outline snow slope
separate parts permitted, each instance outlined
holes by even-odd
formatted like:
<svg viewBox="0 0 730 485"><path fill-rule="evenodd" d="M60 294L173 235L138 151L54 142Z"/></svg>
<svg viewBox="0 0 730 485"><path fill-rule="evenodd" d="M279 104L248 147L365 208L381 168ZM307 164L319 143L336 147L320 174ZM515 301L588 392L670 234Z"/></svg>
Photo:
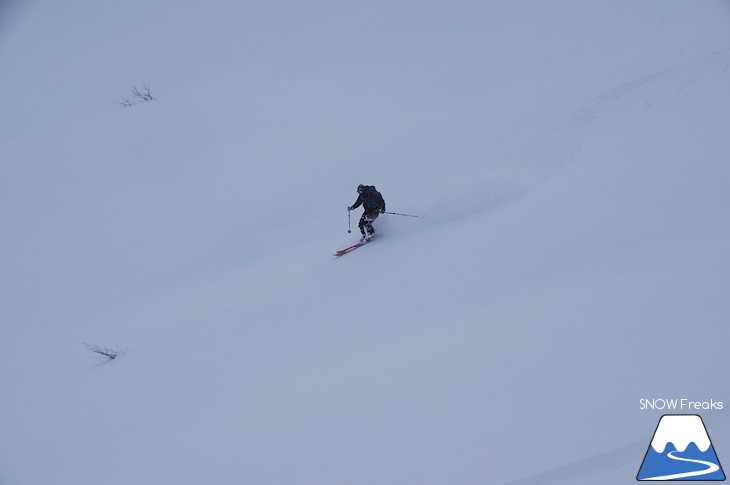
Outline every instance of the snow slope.
<svg viewBox="0 0 730 485"><path fill-rule="evenodd" d="M370 2L358 6L326 1L298 2L76 1L62 3L39 0L2 11L0 46L1 257L0 484L176 484L633 483L662 410L640 410L640 398L730 401L726 379L730 276L730 171L726 130L730 116L730 10L723 1L684 2L679 0ZM377 185L392 211L424 215L422 220L383 215L377 224L386 237L338 260L331 253L356 239L347 230L347 212L359 183ZM730 451L727 409L700 411L721 463ZM117 101L145 83L158 100L124 108ZM97 361L84 342L125 350L114 362Z"/></svg>

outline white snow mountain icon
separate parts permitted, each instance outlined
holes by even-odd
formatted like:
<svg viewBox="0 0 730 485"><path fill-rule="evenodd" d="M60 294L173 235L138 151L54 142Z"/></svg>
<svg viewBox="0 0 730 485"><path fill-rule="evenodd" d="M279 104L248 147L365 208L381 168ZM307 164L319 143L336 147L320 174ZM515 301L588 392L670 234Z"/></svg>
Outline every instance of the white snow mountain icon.
<svg viewBox="0 0 730 485"><path fill-rule="evenodd" d="M637 480L642 481L696 480L715 481L723 481L726 477L720 464L701 417L697 415L665 415L661 418L637 475Z"/></svg>

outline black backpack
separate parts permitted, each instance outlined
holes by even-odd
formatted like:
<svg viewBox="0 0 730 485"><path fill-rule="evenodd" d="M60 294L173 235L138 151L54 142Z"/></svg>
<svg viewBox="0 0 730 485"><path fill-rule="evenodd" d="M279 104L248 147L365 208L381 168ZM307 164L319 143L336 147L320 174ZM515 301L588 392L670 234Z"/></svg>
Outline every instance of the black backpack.
<svg viewBox="0 0 730 485"><path fill-rule="evenodd" d="M383 197L381 193L377 190L375 186L368 186L368 194L370 199L379 206L382 211L385 207L385 202Z"/></svg>

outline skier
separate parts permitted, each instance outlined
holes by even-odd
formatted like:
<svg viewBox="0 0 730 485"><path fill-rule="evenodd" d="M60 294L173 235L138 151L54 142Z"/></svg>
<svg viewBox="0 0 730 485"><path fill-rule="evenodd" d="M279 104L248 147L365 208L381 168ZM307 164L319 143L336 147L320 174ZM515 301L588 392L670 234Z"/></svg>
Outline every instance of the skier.
<svg viewBox="0 0 730 485"><path fill-rule="evenodd" d="M369 240L374 234L373 222L380 214L385 212L385 202L380 192L378 192L374 186L368 186L360 184L357 188L357 192L359 195L357 200L353 205L348 207L348 211L352 211L362 205L364 209L363 213L358 224L362 237L361 241Z"/></svg>

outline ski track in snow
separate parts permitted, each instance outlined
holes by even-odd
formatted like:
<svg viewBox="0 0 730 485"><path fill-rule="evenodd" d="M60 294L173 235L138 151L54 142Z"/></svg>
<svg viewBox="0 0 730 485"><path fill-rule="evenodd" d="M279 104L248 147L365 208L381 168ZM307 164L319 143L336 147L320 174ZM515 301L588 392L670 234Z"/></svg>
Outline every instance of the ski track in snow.
<svg viewBox="0 0 730 485"><path fill-rule="evenodd" d="M670 97L683 91L695 83L707 78L724 72L730 69L730 49L714 52L690 62L632 80L619 85L599 96L589 105L576 113L567 123L568 129L582 129L588 125L610 106L615 105L620 99L625 98L635 93L642 97L641 103L627 102L622 111L630 111L633 107L638 105L648 109Z"/></svg>
<svg viewBox="0 0 730 485"><path fill-rule="evenodd" d="M621 100L626 100L623 106L618 108L620 113L627 113L639 106L649 109L669 97L680 93L692 85L710 77L724 73L730 68L730 49L714 52L690 62L635 79L616 86L594 100L591 104L580 110L566 122L565 133L567 141L566 145L573 148L572 154L566 158L567 162L548 175L543 180L552 176L572 163L574 154L578 152L582 133L600 116L616 106ZM564 483L569 480L586 479L604 472L608 461L612 463L611 468L617 469L637 461L637 450L643 446L642 441L632 443L608 453L598 455L575 463L552 469L530 477L511 482L506 485L525 485L555 483ZM725 180L715 179L676 194L649 207L640 208L627 217L612 221L608 221L599 227L588 231L563 242L560 246L618 224L650 210ZM702 475L712 473L720 468L713 463L676 457L669 454L671 459L700 463L709 466L707 470L653 478L648 480L668 480ZM557 248L553 247L546 250L545 255ZM629 98L634 95L639 96L639 100Z"/></svg>
<svg viewBox="0 0 730 485"><path fill-rule="evenodd" d="M623 115L629 114L638 107L642 109L650 109L671 97L684 91L694 84L710 77L724 73L730 68L730 49L716 51L689 62L631 80L618 85L595 98L592 102L567 119L563 129L564 145L570 148L563 156L564 162L540 179L547 179L571 164L580 150L581 140L585 132L598 117L607 112L610 108ZM625 101L622 106L616 107L621 100Z"/></svg>
<svg viewBox="0 0 730 485"><path fill-rule="evenodd" d="M572 483L578 480L589 480L594 477L607 472L619 469L636 460L636 456L640 455L646 443L641 440L605 453L600 454L569 464L545 471L529 477L509 482L503 485L543 485Z"/></svg>

